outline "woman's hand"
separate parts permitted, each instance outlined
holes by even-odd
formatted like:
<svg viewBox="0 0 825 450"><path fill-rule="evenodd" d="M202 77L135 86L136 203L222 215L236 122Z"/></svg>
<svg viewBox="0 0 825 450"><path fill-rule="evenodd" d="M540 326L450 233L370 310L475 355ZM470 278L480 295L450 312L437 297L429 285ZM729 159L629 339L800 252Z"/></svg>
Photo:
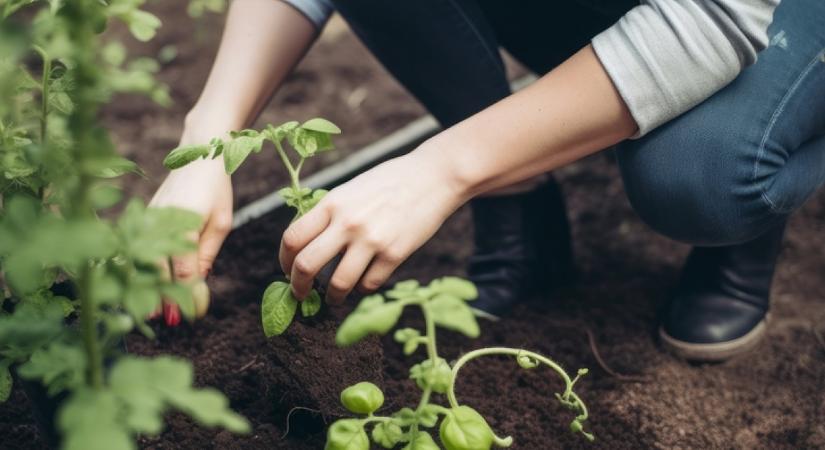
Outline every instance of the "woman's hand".
<svg viewBox="0 0 825 450"><path fill-rule="evenodd" d="M327 302L340 303L355 287L368 292L377 290L406 258L430 238L451 213L467 200L466 195L440 160L438 148L430 151L417 151L381 164L333 190L313 209L290 226L283 235L279 257L284 273L289 274L293 291L297 298L305 298L310 292L314 278L325 265L339 254L344 253L330 280L327 292Z"/></svg>
<svg viewBox="0 0 825 450"><path fill-rule="evenodd" d="M171 272L176 280L195 283L208 274L221 247L232 226L233 203L231 179L225 172L222 158L196 161L182 168L172 171L157 190L150 203L151 207L175 207L197 212L203 219L201 229L191 237L198 245L198 252L173 258ZM176 305L166 303L162 311L168 325L177 325L180 320L180 314ZM208 304L196 304L196 314L200 318L205 314ZM199 295L200 301L208 303L208 295ZM195 142L195 140L184 137L181 143Z"/></svg>

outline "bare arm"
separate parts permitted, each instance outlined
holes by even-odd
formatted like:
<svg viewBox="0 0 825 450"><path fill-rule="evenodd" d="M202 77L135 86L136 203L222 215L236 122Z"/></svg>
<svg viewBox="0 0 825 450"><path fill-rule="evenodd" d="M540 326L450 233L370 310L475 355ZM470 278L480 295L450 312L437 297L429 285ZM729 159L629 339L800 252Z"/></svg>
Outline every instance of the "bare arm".
<svg viewBox="0 0 825 450"><path fill-rule="evenodd" d="M431 237L449 215L473 196L511 184L579 159L632 136L638 126L589 45L527 89L507 98L434 137L409 154L389 161L336 188L315 208L292 225L285 233L280 254L282 268L291 275L292 286L299 299L308 294L314 276L336 253L346 252L329 283L328 301L341 301L356 285L367 291L379 288L401 262Z"/></svg>
<svg viewBox="0 0 825 450"><path fill-rule="evenodd" d="M278 0L234 0L229 10L222 40L216 58L201 96L187 116L185 130L206 129L213 137L216 131L222 132L247 126L255 119L278 87L306 52L318 34L316 28L305 16L289 5Z"/></svg>
<svg viewBox="0 0 825 450"><path fill-rule="evenodd" d="M313 42L317 34L315 26L302 14L292 7L278 0L234 0L231 5L219 50L205 87L197 103L186 116L181 144L203 143L214 137L248 126L257 116L268 100ZM152 206L174 206L195 211L205 219L199 235L191 237L198 242L198 253L174 258L172 268L176 277L183 280L206 277L231 227L233 207L231 179L224 171L222 158L201 160L172 172L161 185L151 201ZM176 313L166 314L167 323L173 324L177 321L169 318ZM199 314L205 313L206 305L199 305Z"/></svg>

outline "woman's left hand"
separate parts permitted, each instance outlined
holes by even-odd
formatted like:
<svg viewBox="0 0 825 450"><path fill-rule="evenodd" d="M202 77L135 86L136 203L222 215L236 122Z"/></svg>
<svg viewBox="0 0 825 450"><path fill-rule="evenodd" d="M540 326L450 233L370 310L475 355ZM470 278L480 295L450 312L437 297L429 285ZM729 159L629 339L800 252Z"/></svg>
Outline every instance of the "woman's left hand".
<svg viewBox="0 0 825 450"><path fill-rule="evenodd" d="M320 203L290 226L283 235L279 256L284 273L289 274L293 292L297 298L302 299L309 295L315 277L326 264L342 252L343 256L331 277L327 292L327 302L340 303L355 288L368 292L379 289L399 265L434 234L447 217L468 199L465 191L450 171L439 149L420 148L410 154L387 161L329 192Z"/></svg>

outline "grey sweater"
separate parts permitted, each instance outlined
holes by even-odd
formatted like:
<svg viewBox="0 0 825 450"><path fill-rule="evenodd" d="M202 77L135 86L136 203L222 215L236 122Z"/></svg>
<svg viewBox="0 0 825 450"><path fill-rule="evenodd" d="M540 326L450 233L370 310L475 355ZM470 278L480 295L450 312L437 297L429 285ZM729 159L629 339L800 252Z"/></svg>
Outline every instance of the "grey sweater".
<svg viewBox="0 0 825 450"><path fill-rule="evenodd" d="M768 44L767 30L775 9L781 0L640 0L640 4L630 10L615 24L593 38L592 45L601 62L629 109L639 127L638 138L701 102L734 79L743 69L756 61L757 53ZM334 10L329 0L284 0L306 15L317 27L321 28Z"/></svg>

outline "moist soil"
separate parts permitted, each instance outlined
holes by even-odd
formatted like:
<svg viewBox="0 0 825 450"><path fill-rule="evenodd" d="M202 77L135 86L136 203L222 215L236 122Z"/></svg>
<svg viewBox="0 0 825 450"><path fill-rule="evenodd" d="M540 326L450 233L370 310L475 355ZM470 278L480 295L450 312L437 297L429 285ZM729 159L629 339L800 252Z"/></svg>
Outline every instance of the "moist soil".
<svg viewBox="0 0 825 450"><path fill-rule="evenodd" d="M542 352L571 370L587 366L591 371L576 388L592 413L587 426L598 438L592 445L566 429L572 417L552 396L563 386L549 370L522 370L510 359L492 357L472 362L463 369L457 388L458 400L479 410L499 434L513 435L515 449L591 448L619 449L660 448L825 448L825 342L817 338L825 327L825 257L825 195L817 194L790 221L772 295L772 319L766 340L753 352L723 364L691 365L662 352L656 341L656 310L673 286L689 248L653 233L639 220L628 203L615 165L609 151L556 172L566 194L572 226L578 276L574 286L560 290L551 286L498 322L482 322L482 336L474 340L439 330L439 352L450 360L474 348L492 345L520 347ZM278 240L290 217L284 211L257 219L231 234L208 281L214 293L209 316L196 324L170 329L154 324L159 336L154 342L137 335L127 337L128 350L142 355L175 354L193 361L198 385L217 387L228 395L233 408L251 420L253 433L242 437L199 427L181 415L170 415L167 429L160 437L140 439L145 449L322 449L325 425L345 413L336 402L340 389L359 380L371 381L385 388L387 413L417 403L418 390L406 371L423 356L405 357L391 338L371 339L341 351L333 343L334 327L353 305L326 309L318 318L298 319L283 337L265 339L260 324L260 297L267 284L280 276L276 259ZM311 171L399 127L422 113L422 109L387 75L341 23L335 20L262 116L261 123L325 116L340 124L345 133L338 142L341 150L307 168ZM220 17L210 17L196 26L170 1L155 6L165 25L157 41L134 49L152 55L165 45L176 45L178 57L163 67L160 77L170 85L177 105L167 110L137 99L117 102L104 113L122 153L140 162L150 179L130 179L126 189L147 199L162 179L161 157L176 144L184 112L194 102L206 76L219 37ZM424 282L443 275L461 275L473 241L468 210L460 209L430 241L401 267L392 281L415 278ZM43 449L24 394L16 388L8 402L0 406L0 449ZM286 178L273 156L263 153L258 163L245 165L235 178L235 203L243 205L281 186ZM418 311L408 310L402 321L411 327L422 323ZM593 349L599 352L606 367L598 362ZM122 30L112 29L110 35L122 36Z"/></svg>

